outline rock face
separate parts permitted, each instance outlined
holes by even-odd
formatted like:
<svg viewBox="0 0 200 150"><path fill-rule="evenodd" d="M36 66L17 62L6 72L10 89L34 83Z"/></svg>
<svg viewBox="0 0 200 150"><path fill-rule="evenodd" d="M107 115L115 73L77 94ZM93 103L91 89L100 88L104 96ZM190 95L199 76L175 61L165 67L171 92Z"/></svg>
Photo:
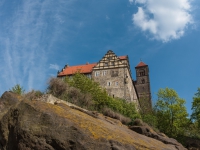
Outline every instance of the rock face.
<svg viewBox="0 0 200 150"><path fill-rule="evenodd" d="M126 126L123 125L117 120L106 117L100 114L87 111L77 107L71 107L61 100L53 102L48 99L51 103L45 102L45 100L41 101L37 100L37 101L24 100L20 97L10 92L5 92L0 99L0 150L71 150L145 150L178 150L185 149L180 145L178 147L172 143L167 143L167 144L149 137L139 134L131 130Z"/></svg>
<svg viewBox="0 0 200 150"><path fill-rule="evenodd" d="M153 138L166 144L170 144L173 145L179 150L185 149L186 148L182 148L184 147L174 139L172 138L167 137L165 134L159 134L157 133L151 128L146 124L141 121L139 122L141 122L139 126L133 126L128 128L138 133L146 136L149 137Z"/></svg>

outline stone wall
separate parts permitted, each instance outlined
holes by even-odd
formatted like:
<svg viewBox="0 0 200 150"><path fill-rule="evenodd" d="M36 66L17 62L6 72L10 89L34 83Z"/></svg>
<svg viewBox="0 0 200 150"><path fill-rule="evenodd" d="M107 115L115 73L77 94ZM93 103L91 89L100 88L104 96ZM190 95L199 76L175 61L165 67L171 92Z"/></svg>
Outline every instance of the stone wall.
<svg viewBox="0 0 200 150"><path fill-rule="evenodd" d="M92 74L92 78L108 91L109 95L113 97L116 97L125 99L130 102L137 102L137 97L136 92L134 88L134 86L132 82L132 79L129 72L127 68L123 67L125 68L109 68L102 70L94 70Z"/></svg>

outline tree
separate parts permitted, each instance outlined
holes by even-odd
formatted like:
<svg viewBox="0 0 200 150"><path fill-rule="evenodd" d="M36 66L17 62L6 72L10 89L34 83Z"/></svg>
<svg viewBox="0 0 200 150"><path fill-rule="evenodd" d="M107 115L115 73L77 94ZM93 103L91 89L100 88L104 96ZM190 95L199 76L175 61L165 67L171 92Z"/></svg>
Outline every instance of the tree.
<svg viewBox="0 0 200 150"><path fill-rule="evenodd" d="M198 88L197 92L193 98L192 107L193 112L191 116L192 119L196 121L197 121L199 129L200 127L200 88Z"/></svg>
<svg viewBox="0 0 200 150"><path fill-rule="evenodd" d="M184 107L185 101L185 100L180 98L176 92L175 90L167 88L163 89L160 89L157 94L158 98L158 99L155 105L155 111L158 123L158 129L168 135L168 136L177 137L177 135L183 135L184 131L185 126L186 127L189 120L190 119L187 119L188 114L187 113L185 105Z"/></svg>
<svg viewBox="0 0 200 150"><path fill-rule="evenodd" d="M10 89L10 91L11 91L17 94L21 95L26 91L22 88L24 87L22 87L18 84L15 85L15 86Z"/></svg>

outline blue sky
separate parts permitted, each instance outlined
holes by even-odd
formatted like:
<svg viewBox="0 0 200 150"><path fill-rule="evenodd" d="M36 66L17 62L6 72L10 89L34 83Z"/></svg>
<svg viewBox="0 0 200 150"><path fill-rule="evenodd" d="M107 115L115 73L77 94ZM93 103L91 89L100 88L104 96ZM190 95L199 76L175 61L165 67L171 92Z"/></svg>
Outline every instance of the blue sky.
<svg viewBox="0 0 200 150"><path fill-rule="evenodd" d="M106 1L88 0L33 0L20 0L16 1L12 0L1 0L0 5L0 73L0 94L17 84L22 85L26 91L33 89L45 91L48 80L51 76L56 76L57 70L61 70L65 64L74 65L97 62L101 59L108 50L113 50L118 56L125 55L129 56L133 78L135 79L135 72L134 67L138 64L141 58L150 67L150 73L152 97L155 102L157 89L167 87L175 89L180 97L185 99L188 112L191 113L191 106L192 98L198 87L200 87L200 48L200 1L196 0L113 0Z"/></svg>

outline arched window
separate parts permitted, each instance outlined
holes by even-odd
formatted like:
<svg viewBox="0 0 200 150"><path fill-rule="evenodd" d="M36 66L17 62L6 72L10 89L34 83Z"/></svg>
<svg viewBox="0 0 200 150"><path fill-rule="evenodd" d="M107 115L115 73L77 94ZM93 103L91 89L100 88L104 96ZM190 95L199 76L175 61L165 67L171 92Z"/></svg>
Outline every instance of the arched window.
<svg viewBox="0 0 200 150"><path fill-rule="evenodd" d="M145 70L141 69L139 72L139 76L144 76L145 74Z"/></svg>

